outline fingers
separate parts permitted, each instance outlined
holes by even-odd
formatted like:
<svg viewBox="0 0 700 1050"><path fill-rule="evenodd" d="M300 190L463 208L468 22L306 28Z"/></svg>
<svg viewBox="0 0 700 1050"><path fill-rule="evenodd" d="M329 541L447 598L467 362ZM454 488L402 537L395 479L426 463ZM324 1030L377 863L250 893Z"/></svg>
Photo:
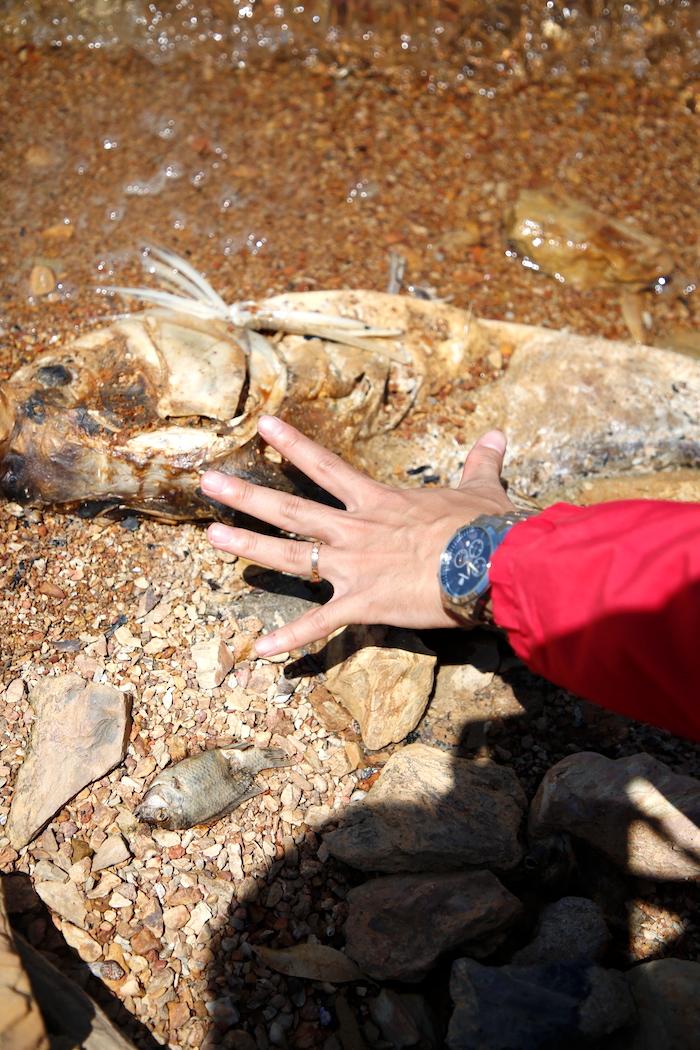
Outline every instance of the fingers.
<svg viewBox="0 0 700 1050"><path fill-rule="evenodd" d="M307 577L311 575L311 543L271 537L238 528L234 528L219 524L212 524L207 531L208 538L214 547L245 558L278 571ZM319 571L321 571L321 557L326 548L322 547L319 553Z"/></svg>
<svg viewBox="0 0 700 1050"><path fill-rule="evenodd" d="M273 447L307 476L342 502L349 510L356 509L364 493L374 489L377 485L364 475L347 464L341 458L305 436L290 425L275 417L262 415L258 424L259 433Z"/></svg>
<svg viewBox="0 0 700 1050"><path fill-rule="evenodd" d="M297 649L316 641L327 637L339 628L352 621L352 612L353 602L349 599L332 599L325 605L305 613L302 617L259 639L255 647L259 656L272 656Z"/></svg>
<svg viewBox="0 0 700 1050"><path fill-rule="evenodd" d="M288 493L284 493L247 482L239 478L209 470L202 477L200 482L202 490L205 494L230 507L289 532L326 538L323 528L324 523L328 523L341 512Z"/></svg>
<svg viewBox="0 0 700 1050"><path fill-rule="evenodd" d="M492 430L483 435L475 444L470 451L467 457L460 482L460 488L466 483L477 481L487 484L491 483L500 486L500 478L506 446L506 436L499 430Z"/></svg>

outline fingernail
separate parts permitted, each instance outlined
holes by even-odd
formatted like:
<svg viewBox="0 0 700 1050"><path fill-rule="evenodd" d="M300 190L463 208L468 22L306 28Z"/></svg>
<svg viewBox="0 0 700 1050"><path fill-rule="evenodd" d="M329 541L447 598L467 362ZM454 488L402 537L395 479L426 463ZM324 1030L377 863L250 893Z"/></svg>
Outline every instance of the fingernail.
<svg viewBox="0 0 700 1050"><path fill-rule="evenodd" d="M263 435L273 436L279 433L282 429L282 423L278 418L268 415L262 415L258 422L258 431Z"/></svg>
<svg viewBox="0 0 700 1050"><path fill-rule="evenodd" d="M500 430L494 430L486 434L480 439L479 444L495 451L500 454L504 453L506 448L506 436Z"/></svg>
<svg viewBox="0 0 700 1050"><path fill-rule="evenodd" d="M227 537L227 530L225 526L218 524L212 524L207 531L207 536L210 542L214 544L221 544L225 542Z"/></svg>
<svg viewBox="0 0 700 1050"><path fill-rule="evenodd" d="M200 483L202 490L207 493L213 495L219 494L223 489L225 481L224 477L220 474L214 471L208 471L202 475Z"/></svg>
<svg viewBox="0 0 700 1050"><path fill-rule="evenodd" d="M268 635L257 640L255 644L255 649L258 655L263 656L270 654L276 647L274 636Z"/></svg>

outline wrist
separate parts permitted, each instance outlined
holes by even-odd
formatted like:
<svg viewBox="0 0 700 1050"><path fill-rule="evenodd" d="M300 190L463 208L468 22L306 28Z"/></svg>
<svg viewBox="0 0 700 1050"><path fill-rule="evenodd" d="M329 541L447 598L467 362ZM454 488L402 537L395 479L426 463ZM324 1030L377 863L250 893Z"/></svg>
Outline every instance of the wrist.
<svg viewBox="0 0 700 1050"><path fill-rule="evenodd" d="M481 625L494 626L491 598L490 568L493 557L513 527L517 524L533 516L537 511L517 511L513 510L499 515L480 515L457 530L448 541L441 555L438 573L438 579L443 607L461 626L471 627Z"/></svg>

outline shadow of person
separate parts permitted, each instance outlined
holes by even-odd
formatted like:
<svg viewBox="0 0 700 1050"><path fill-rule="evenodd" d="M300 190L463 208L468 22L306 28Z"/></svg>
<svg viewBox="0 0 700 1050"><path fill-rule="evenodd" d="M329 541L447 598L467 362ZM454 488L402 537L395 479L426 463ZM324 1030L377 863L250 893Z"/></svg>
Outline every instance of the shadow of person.
<svg viewBox="0 0 700 1050"><path fill-rule="evenodd" d="M610 826L619 845L613 857L569 819L528 827L527 815L540 785L552 766L584 751L614 761L643 752L688 773L696 756L693 746L667 733L600 710L531 674L497 635L423 631L421 640L438 655L436 682L429 709L408 739L376 756L366 752L358 772L332 777L317 754L342 746L344 731L317 730L314 764L307 749L289 775L297 804L276 822L274 858L264 870L249 868L243 841L243 880L233 882L229 915L210 943L207 983L213 1002L229 1002L234 1012L210 1028L204 1045L245 1048L274 1046L342 1050L405 1045L442 1047L453 1005L449 992L450 970L456 958L474 958L494 973L510 963L515 953L534 940L545 905L571 895L597 903L609 927L610 941L587 959L552 947L548 963L583 998L592 964L621 968L674 954L693 958L698 928L688 883L643 877L631 852L638 847L640 821L649 834L670 843L668 824L635 805L634 775L616 779L613 791L592 815L593 824ZM292 957L298 944L319 944L350 952L368 977L341 985L307 978ZM538 1044L536 1033L517 1046L575 1046L582 1034L566 1028ZM390 771L418 751L441 775L406 771L398 778ZM489 892L502 901L520 902L495 929L485 928L483 914L497 911ZM291 968L281 974L263 960L259 948L290 949ZM361 925L370 946L359 950L356 918L347 924L361 890L368 893ZM324 667L322 653L286 666L293 679ZM390 902L361 888L398 878L405 879ZM276 598L289 588L306 602L314 599L307 594L272 581ZM267 835L264 819L259 820L259 835Z"/></svg>

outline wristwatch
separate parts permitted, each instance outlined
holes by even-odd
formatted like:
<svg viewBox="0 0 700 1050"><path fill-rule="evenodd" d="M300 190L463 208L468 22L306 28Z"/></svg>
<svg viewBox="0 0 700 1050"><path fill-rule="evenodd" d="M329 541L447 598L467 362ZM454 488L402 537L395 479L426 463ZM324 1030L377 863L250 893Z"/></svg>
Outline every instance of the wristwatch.
<svg viewBox="0 0 700 1050"><path fill-rule="evenodd" d="M515 524L532 516L536 511L514 511L503 515L481 515L455 532L441 554L438 575L443 605L447 611L464 624L475 625L492 622L486 614L490 593L489 571L493 554Z"/></svg>

